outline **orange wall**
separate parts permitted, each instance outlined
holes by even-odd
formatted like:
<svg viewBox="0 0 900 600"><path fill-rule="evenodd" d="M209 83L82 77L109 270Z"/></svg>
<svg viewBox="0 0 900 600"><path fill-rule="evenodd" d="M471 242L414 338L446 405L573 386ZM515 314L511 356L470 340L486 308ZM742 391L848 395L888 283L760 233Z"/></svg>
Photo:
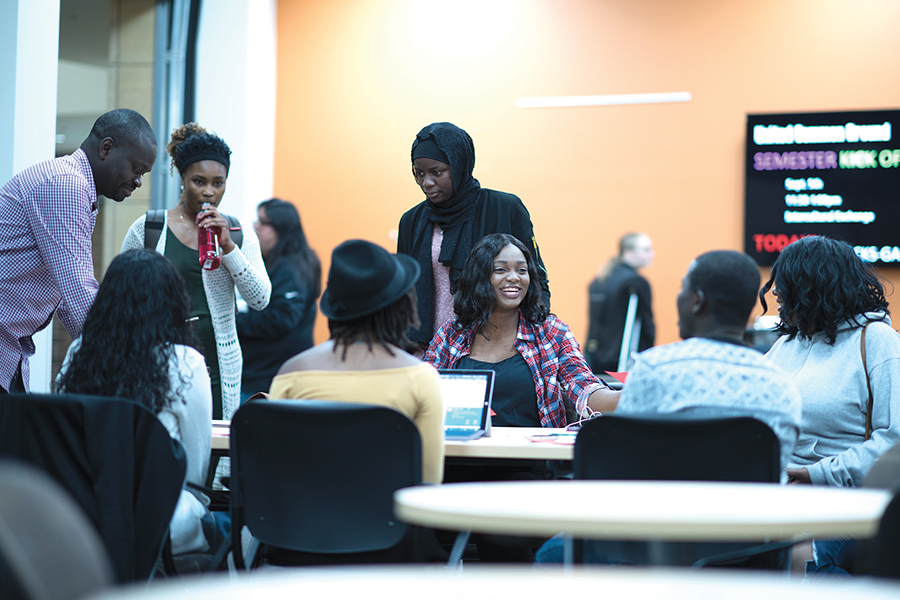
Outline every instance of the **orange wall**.
<svg viewBox="0 0 900 600"><path fill-rule="evenodd" d="M550 278L553 309L581 339L586 329L586 287L596 270L613 253L620 234L641 229L653 238L658 257L646 274L653 287L659 344L678 340L674 300L690 259L709 249L742 249L744 121L747 113L900 108L900 3L893 0L693 0L453 0L280 0L278 18L278 76L275 192L298 205L311 241L327 269L332 248L349 237L365 238L394 250L398 217L423 198L410 173L409 148L419 128L434 121L450 121L466 129L476 142L476 176L484 186L518 194L529 208ZM689 91L694 99L689 103L556 109L518 109L517 97L672 92ZM317 342L327 337L324 319L320 319ZM900 271L884 273L899 282Z"/></svg>

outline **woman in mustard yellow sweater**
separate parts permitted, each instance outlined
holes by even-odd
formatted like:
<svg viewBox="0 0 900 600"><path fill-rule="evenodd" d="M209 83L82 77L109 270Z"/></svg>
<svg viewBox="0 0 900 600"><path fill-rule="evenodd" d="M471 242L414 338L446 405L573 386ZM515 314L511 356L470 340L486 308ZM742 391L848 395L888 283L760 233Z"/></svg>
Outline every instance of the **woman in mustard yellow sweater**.
<svg viewBox="0 0 900 600"><path fill-rule="evenodd" d="M419 326L414 285L421 269L414 259L403 255L392 255L377 245L361 240L350 240L337 247L333 252L327 287L319 305L329 321L331 339L289 359L280 369L273 381L270 393L271 399L313 399L385 405L404 413L414 421L421 435L422 449L423 481L440 484L443 476L443 406L437 370L404 351L412 345L406 335L410 326Z"/></svg>

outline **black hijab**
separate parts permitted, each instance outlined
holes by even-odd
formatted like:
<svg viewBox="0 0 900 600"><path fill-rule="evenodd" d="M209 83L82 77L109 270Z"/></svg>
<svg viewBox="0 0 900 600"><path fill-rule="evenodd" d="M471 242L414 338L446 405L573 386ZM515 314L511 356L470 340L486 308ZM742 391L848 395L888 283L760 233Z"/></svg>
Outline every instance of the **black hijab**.
<svg viewBox="0 0 900 600"><path fill-rule="evenodd" d="M416 286L419 300L418 305L421 328L409 336L413 342L429 344L434 332L434 286L432 269L426 267L431 264L431 233L435 224L441 225L443 233L439 261L450 268L451 294L456 292L460 275L474 243L473 236L474 216L481 188L479 182L472 177L475 161L474 145L471 137L462 129L450 123L442 122L426 126L417 135L411 150L411 159L415 154L416 148L421 142L430 138L449 160L453 189L453 197L437 205L426 198L424 214L426 218L417 223L413 236L414 244L410 252L424 268Z"/></svg>

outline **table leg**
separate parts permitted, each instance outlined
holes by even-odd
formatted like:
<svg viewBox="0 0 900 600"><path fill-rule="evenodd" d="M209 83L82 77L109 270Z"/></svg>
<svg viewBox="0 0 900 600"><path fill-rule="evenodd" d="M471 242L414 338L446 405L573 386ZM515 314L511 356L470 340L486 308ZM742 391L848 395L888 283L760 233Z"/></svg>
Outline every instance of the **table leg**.
<svg viewBox="0 0 900 600"><path fill-rule="evenodd" d="M571 569L574 559L574 549L573 538L569 535L563 535L563 559L564 569L568 570Z"/></svg>
<svg viewBox="0 0 900 600"><path fill-rule="evenodd" d="M647 556L649 565L662 566L676 564L674 561L677 555L672 544L657 540L651 540L647 542Z"/></svg>
<svg viewBox="0 0 900 600"><path fill-rule="evenodd" d="M472 531L468 530L463 532L459 532L455 542L447 565L460 568L462 564L462 557L469 538Z"/></svg>

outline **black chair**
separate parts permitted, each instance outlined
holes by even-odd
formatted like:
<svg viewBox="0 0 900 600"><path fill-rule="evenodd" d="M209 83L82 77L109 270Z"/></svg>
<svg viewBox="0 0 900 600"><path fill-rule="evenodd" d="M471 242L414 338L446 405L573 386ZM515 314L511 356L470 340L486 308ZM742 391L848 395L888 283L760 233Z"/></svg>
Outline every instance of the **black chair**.
<svg viewBox="0 0 900 600"><path fill-rule="evenodd" d="M713 416L670 414L647 416L606 415L586 422L577 436L574 451L573 470L575 479L728 481L779 483L780 479L780 442L770 427L756 419L744 416ZM664 544L665 553L676 564L746 566L786 569L789 543L766 545L673 542ZM585 555L592 554L626 562L646 562L648 545L642 542L608 542L575 540L575 560L582 560Z"/></svg>
<svg viewBox="0 0 900 600"><path fill-rule="evenodd" d="M877 534L872 538L857 540L854 555L853 574L864 574L885 577L900 578L900 444L896 444L877 459L867 474L862 487L888 490L896 494L882 516Z"/></svg>
<svg viewBox="0 0 900 600"><path fill-rule="evenodd" d="M0 455L15 457L46 472L66 489L96 528L112 561L117 581L124 582L149 579L158 560L185 477L186 459L182 445L173 439L154 414L139 404L127 400L79 395L12 394L3 397L0 403Z"/></svg>
<svg viewBox="0 0 900 600"><path fill-rule="evenodd" d="M855 573L889 578L900 579L900 493L896 492L883 514L875 538L860 541L862 542L858 547L858 554Z"/></svg>
<svg viewBox="0 0 900 600"><path fill-rule="evenodd" d="M232 550L236 567L245 568L240 532L245 524L254 538L246 560L252 568L264 563L284 565L351 563L407 562L421 559L422 531L394 519L392 494L398 489L421 483L421 443L417 427L405 415L387 407L319 401L251 401L242 406L232 418L230 443L233 541Z"/></svg>
<svg viewBox="0 0 900 600"><path fill-rule="evenodd" d="M30 600L74 600L97 592L111 585L113 581L112 565L103 545L93 526L65 490L46 474L30 466L11 460L2 460L0 464L0 598Z"/></svg>

